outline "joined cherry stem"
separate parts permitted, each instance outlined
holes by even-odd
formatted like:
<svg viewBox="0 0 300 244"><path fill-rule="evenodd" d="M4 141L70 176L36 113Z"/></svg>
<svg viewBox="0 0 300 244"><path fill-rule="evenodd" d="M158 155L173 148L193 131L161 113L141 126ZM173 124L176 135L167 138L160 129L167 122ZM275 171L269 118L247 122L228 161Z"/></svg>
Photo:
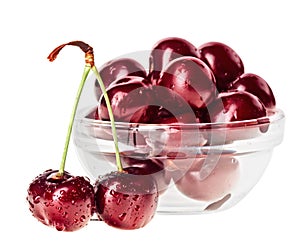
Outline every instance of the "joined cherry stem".
<svg viewBox="0 0 300 244"><path fill-rule="evenodd" d="M111 124L112 134L114 143L117 169L121 173L123 169L120 157L116 127L113 113L110 101L106 91L105 85L104 84L94 63L94 56L92 47L85 43L80 41L73 41L59 46L52 51L48 57L49 61L54 61L61 50L63 48L67 45L71 45L76 46L81 48L81 50L85 52L85 61L86 65L85 66L80 84L78 89L73 107L67 133L61 162L58 174L61 176L64 174L67 155L74 122L78 106L82 91L89 73L91 69L94 73L102 91L107 107Z"/></svg>

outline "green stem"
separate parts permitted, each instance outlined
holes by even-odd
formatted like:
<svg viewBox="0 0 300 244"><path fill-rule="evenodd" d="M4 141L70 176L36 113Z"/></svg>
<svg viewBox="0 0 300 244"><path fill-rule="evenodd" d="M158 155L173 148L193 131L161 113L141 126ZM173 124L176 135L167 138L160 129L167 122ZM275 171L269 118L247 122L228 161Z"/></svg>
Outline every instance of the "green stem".
<svg viewBox="0 0 300 244"><path fill-rule="evenodd" d="M84 70L82 77L77 93L73 107L69 124L66 138L62 159L60 166L59 173L61 175L63 175L65 168L66 158L67 156L70 139L73 125L80 97L86 80L89 73L91 69L91 66L88 64L86 64Z"/></svg>
<svg viewBox="0 0 300 244"><path fill-rule="evenodd" d="M121 163L119 150L118 143L117 135L114 117L112 109L109 98L107 94L105 86L102 80L96 67L94 66L93 65L92 69L97 79L103 94L107 107L110 120L111 124L112 132L115 148L116 163L118 171L121 172L123 171L122 163Z"/></svg>

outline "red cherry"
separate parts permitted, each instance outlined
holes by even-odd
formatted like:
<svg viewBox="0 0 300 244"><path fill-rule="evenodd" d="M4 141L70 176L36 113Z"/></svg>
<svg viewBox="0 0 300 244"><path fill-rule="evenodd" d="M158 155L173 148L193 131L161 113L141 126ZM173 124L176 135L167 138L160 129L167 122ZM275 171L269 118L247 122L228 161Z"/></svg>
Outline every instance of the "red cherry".
<svg viewBox="0 0 300 244"><path fill-rule="evenodd" d="M99 178L96 182L95 185L96 212L99 218L111 226L123 229L137 229L143 227L150 222L154 215L157 208L158 198L158 192L155 180L149 175L137 175L129 173L128 174L124 168L124 172L112 172Z"/></svg>
<svg viewBox="0 0 300 244"><path fill-rule="evenodd" d="M235 91L231 92L224 92L219 94L219 98L212 103L208 106L208 111L211 123L220 122L227 122L249 120L254 119L261 118L266 116L266 109L262 102L255 96L247 92L243 91Z"/></svg>
<svg viewBox="0 0 300 244"><path fill-rule="evenodd" d="M230 86L233 81L242 74L244 73L244 66L242 60L234 50L228 46L222 43L218 42L209 42L200 46L199 49L200 59L204 61L209 67L212 71L216 79L216 85L219 92L226 91Z"/></svg>
<svg viewBox="0 0 300 244"><path fill-rule="evenodd" d="M204 107L211 102L216 93L215 83L215 79L213 74L205 63L199 59L192 57L182 57L174 60L167 66L163 73L161 78L158 82L158 85L166 87L174 91L187 101L193 109L198 109Z"/></svg>
<svg viewBox="0 0 300 244"><path fill-rule="evenodd" d="M131 77L130 81L117 84L112 86L107 89L107 93L110 100L115 120L121 122L130 122L134 123L139 122L145 122L149 119L145 115L145 111L149 103L148 101L151 97L150 91L145 84L138 79ZM104 97L102 96L99 103L98 108L98 114L100 119L105 120L109 120L109 117L106 103Z"/></svg>
<svg viewBox="0 0 300 244"><path fill-rule="evenodd" d="M147 75L145 70L143 66L135 60L130 58L120 58L118 59L112 60L106 63L99 69L99 73L104 83L105 87L107 87L114 81L129 75L132 76L137 76L141 77L146 78ZM97 100L99 100L102 93L98 81L95 81L95 88L94 86L95 93Z"/></svg>
<svg viewBox="0 0 300 244"><path fill-rule="evenodd" d="M165 68L168 63L177 58L184 56L188 56L199 57L199 55L196 47L185 39L173 37L163 39L156 43L152 49L150 56L150 62L149 77L153 84L156 84L161 75L161 71Z"/></svg>
<svg viewBox="0 0 300 244"><path fill-rule="evenodd" d="M177 172L174 174L173 178L176 184L177 189L186 196L196 200L205 201L215 201L220 199L224 197L231 192L236 184L239 177L239 164L237 160L233 157L221 156L210 156L206 158L195 159L190 168L189 169Z"/></svg>
<svg viewBox="0 0 300 244"><path fill-rule="evenodd" d="M63 176L57 176L58 170L47 170L33 180L28 189L27 201L29 202L30 210L35 218L36 218L44 224L48 226L53 227L60 231L75 231L87 225L94 211L94 192L93 187L88 180L83 177L70 175L68 172L64 172Z"/></svg>
<svg viewBox="0 0 300 244"><path fill-rule="evenodd" d="M230 88L231 89L233 90L246 91L258 97L265 106L267 109L271 109L275 108L276 105L275 98L271 89L267 82L262 78L259 76L255 74L249 73L245 73L247 74L243 74L235 80Z"/></svg>
<svg viewBox="0 0 300 244"><path fill-rule="evenodd" d="M171 178L170 174L164 169L164 165L160 160L156 159L147 159L143 160L135 158L129 157L124 157L123 160L123 165L128 168L126 168L126 171L131 174L138 175L151 175L154 179L156 181L159 194L160 195L164 193L167 189L169 185Z"/></svg>

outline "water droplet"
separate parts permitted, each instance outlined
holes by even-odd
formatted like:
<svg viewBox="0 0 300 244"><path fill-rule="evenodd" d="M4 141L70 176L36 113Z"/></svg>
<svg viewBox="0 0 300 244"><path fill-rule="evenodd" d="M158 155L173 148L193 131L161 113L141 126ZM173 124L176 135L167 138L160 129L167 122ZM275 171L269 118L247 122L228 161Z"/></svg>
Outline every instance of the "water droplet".
<svg viewBox="0 0 300 244"><path fill-rule="evenodd" d="M120 198L118 198L116 202L117 205L120 205L122 199Z"/></svg>
<svg viewBox="0 0 300 244"><path fill-rule="evenodd" d="M121 222L122 221L123 221L126 216L126 213L123 213L118 216Z"/></svg>
<svg viewBox="0 0 300 244"><path fill-rule="evenodd" d="M81 223L82 222L85 222L86 218L83 214L80 218Z"/></svg>
<svg viewBox="0 0 300 244"><path fill-rule="evenodd" d="M139 197L139 195L134 195L132 199L135 201L137 201Z"/></svg>
<svg viewBox="0 0 300 244"><path fill-rule="evenodd" d="M50 203L46 201L45 200L44 205L47 207L49 207Z"/></svg>
<svg viewBox="0 0 300 244"><path fill-rule="evenodd" d="M36 196L33 201L35 205L36 204L40 203L40 196Z"/></svg>
<svg viewBox="0 0 300 244"><path fill-rule="evenodd" d="M114 190L110 190L109 194L110 192L110 196L111 195L115 197L116 197L116 192Z"/></svg>
<svg viewBox="0 0 300 244"><path fill-rule="evenodd" d="M59 213L63 212L62 211L62 207L58 206L60 207L56 207Z"/></svg>
<svg viewBox="0 0 300 244"><path fill-rule="evenodd" d="M65 190L60 190L60 194L63 195L66 193Z"/></svg>
<svg viewBox="0 0 300 244"><path fill-rule="evenodd" d="M75 200L71 200L71 204L74 205L75 205Z"/></svg>
<svg viewBox="0 0 300 244"><path fill-rule="evenodd" d="M82 187L81 190L84 194L87 190L87 188L86 187Z"/></svg>
<svg viewBox="0 0 300 244"><path fill-rule="evenodd" d="M66 226L62 223L57 223L56 222L55 227L58 231L62 231L66 229Z"/></svg>
<svg viewBox="0 0 300 244"><path fill-rule="evenodd" d="M133 208L137 211L141 210L140 209L140 206L138 205L137 205Z"/></svg>
<svg viewBox="0 0 300 244"><path fill-rule="evenodd" d="M78 216L80 214L77 212L75 212L75 216Z"/></svg>

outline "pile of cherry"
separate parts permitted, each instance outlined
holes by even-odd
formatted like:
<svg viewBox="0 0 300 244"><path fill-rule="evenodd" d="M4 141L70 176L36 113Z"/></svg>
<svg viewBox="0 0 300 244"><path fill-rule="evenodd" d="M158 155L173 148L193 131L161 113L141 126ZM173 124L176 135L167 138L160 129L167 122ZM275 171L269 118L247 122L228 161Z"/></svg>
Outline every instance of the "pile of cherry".
<svg viewBox="0 0 300 244"><path fill-rule="evenodd" d="M158 42L151 51L149 62L149 72L139 63L135 60L127 58L122 58L110 61L101 67L99 73L107 89L107 94L111 104L115 121L149 124L194 123L207 123L239 121L266 117L275 107L275 101L274 96L267 82L258 75L244 72L244 66L242 60L234 50L225 44L214 42L207 43L197 48L186 40L179 38L167 38ZM153 217L157 208L159 195L163 193L170 181L168 177L158 174L153 178L152 173L160 171L164 174L163 165L160 161L129 159L131 162L123 162L126 166L122 172L114 172L100 176L93 186L87 178L79 176L73 176L67 172L60 176L57 170L48 170L34 179L28 189L27 199L33 216L45 225L53 227L61 231L72 231L80 229L86 225L94 214L101 220L112 226L123 229L136 229L145 226ZM214 179L201 182L193 176L193 171L199 171L203 163L203 159L198 160L191 168L189 172L192 178L180 176L176 184L177 188L188 197L202 201L226 200L230 195L222 194L228 190L222 184L227 178L234 180L238 165L234 158L221 158L216 168L215 177L219 177L217 184ZM108 108L97 81L95 83L95 93L99 101L97 109L92 114L93 119L102 120L110 120ZM209 190L214 193L205 194L207 185L216 185Z"/></svg>
<svg viewBox="0 0 300 244"><path fill-rule="evenodd" d="M242 60L234 50L225 44L214 42L204 44L197 48L189 42L180 38L168 38L160 41L154 46L151 52L149 62L149 72L139 63L135 60L126 58L112 60L101 67L100 74L107 88L116 121L151 124L182 123L207 123L239 121L264 117L275 107L275 99L271 89L264 79L254 73L244 73L244 66ZM95 93L100 102L94 118L102 120L109 120L105 101L102 96L97 81L95 87Z"/></svg>

